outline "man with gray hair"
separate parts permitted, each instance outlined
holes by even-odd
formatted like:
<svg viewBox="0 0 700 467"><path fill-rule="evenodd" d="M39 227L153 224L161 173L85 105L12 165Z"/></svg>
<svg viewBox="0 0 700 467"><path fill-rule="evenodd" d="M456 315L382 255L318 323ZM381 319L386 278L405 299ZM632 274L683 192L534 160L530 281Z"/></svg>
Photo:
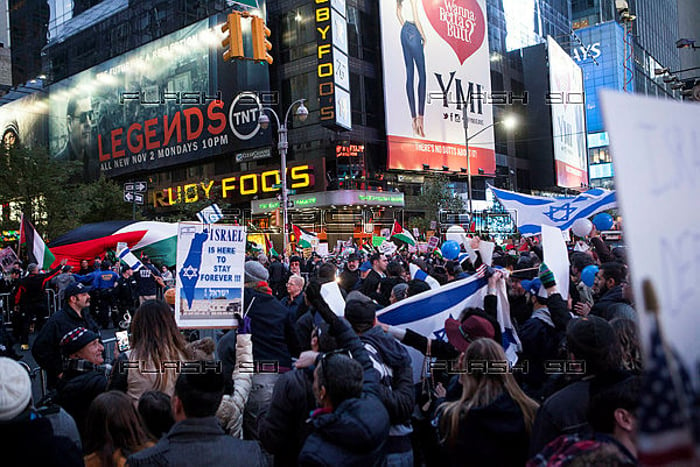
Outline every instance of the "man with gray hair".
<svg viewBox="0 0 700 467"><path fill-rule="evenodd" d="M300 317L306 310L303 290L305 282L301 276L297 275L293 275L289 277L286 286L288 295L283 298L281 302L289 311L294 321Z"/></svg>

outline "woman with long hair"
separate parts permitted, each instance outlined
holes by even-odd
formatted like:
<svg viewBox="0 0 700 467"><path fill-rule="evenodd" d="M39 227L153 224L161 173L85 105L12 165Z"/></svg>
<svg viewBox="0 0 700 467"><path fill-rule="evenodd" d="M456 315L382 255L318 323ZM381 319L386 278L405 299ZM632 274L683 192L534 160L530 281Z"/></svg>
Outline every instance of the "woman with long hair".
<svg viewBox="0 0 700 467"><path fill-rule="evenodd" d="M507 359L501 345L491 339L480 338L471 342L466 350L460 357L462 372L460 378L463 388L460 400L443 404L438 410L437 422L445 465L496 465L501 466L524 465L527 459L530 434L538 407L537 403L524 394L508 369Z"/></svg>
<svg viewBox="0 0 700 467"><path fill-rule="evenodd" d="M130 398L118 391L109 391L98 396L91 404L88 412L85 436L83 440L84 452L90 453L84 457L86 467L109 467L116 466L121 467L125 465L127 457L132 454L155 444L143 427L143 423Z"/></svg>
<svg viewBox="0 0 700 467"><path fill-rule="evenodd" d="M173 313L167 303L159 300L146 300L135 312L131 325L131 350L120 355L113 369L109 389L117 389L127 393L135 405L144 392L151 390L161 391L171 397L174 392L175 381L178 376L174 367L180 362L189 360L190 354L186 348L186 342L176 325ZM125 364L123 360L128 360L129 364Z"/></svg>
<svg viewBox="0 0 700 467"><path fill-rule="evenodd" d="M424 51L426 39L423 29L418 17L418 11L415 0L397 0L397 15L401 28L400 38L406 70L406 91L410 110L413 121L412 127L414 135L424 137L424 113L426 97L426 84L425 55ZM414 73L417 69L418 75L417 95L418 99L416 110L416 99L414 87Z"/></svg>

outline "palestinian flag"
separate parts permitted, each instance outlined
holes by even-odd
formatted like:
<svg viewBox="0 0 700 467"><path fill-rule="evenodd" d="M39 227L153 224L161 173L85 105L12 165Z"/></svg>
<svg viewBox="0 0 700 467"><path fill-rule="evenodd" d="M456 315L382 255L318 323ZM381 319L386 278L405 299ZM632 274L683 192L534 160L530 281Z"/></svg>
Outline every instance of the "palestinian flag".
<svg viewBox="0 0 700 467"><path fill-rule="evenodd" d="M35 263L42 269L49 270L55 260L55 256L46 245L41 237L27 218L22 215L21 224L20 243L25 245L27 249L30 264L31 263Z"/></svg>
<svg viewBox="0 0 700 467"><path fill-rule="evenodd" d="M266 245L266 249L269 255L275 256L279 256L274 247L268 234L264 234L265 238Z"/></svg>
<svg viewBox="0 0 700 467"><path fill-rule="evenodd" d="M144 254L150 257L153 263L165 265L172 268L176 263L177 223L138 221L110 221L84 225L57 238L48 246L57 258L68 258L68 264L78 267L82 259L92 260L96 256L103 256L108 250L117 250L117 243L124 242L134 255L140 257Z"/></svg>
<svg viewBox="0 0 700 467"><path fill-rule="evenodd" d="M362 243L361 250L364 254L369 255L373 254L375 250L372 244L368 242Z"/></svg>
<svg viewBox="0 0 700 467"><path fill-rule="evenodd" d="M414 247L416 243L414 238L409 231L402 228L396 220L391 233L391 238L394 238Z"/></svg>
<svg viewBox="0 0 700 467"><path fill-rule="evenodd" d="M317 238L316 234L312 232L303 229L297 226L292 224L292 227L298 246L302 248L311 248L313 243Z"/></svg>

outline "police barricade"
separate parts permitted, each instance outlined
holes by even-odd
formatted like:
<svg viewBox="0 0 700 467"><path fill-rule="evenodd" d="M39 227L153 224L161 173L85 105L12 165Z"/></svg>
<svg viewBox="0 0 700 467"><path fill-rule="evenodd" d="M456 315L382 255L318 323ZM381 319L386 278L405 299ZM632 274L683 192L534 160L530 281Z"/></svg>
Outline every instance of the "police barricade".
<svg viewBox="0 0 700 467"><path fill-rule="evenodd" d="M46 300L48 312L47 319L60 308L60 304L58 302L58 295L55 290L51 289L45 289L46 296Z"/></svg>
<svg viewBox="0 0 700 467"><path fill-rule="evenodd" d="M10 293L0 293L0 309L2 313L2 322L7 325L11 325L11 305L10 307L11 302Z"/></svg>

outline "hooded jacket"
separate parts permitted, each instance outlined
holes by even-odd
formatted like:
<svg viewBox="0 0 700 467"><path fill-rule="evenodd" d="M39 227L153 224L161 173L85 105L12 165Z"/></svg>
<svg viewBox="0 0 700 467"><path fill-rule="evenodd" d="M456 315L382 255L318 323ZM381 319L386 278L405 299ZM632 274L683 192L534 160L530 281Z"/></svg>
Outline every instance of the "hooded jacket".
<svg viewBox="0 0 700 467"><path fill-rule="evenodd" d="M389 415L380 399L381 390L378 373L374 368L371 360L361 341L348 324L333 314L324 302L325 308L318 310L331 325L331 333L335 336L339 347L349 349L354 359L360 363L364 370L364 381L361 397L348 399L339 404L332 412L316 414L309 421L313 431L306 440L299 457L299 466L358 466L369 467L382 464L385 456L385 444L388 437L390 425Z"/></svg>

